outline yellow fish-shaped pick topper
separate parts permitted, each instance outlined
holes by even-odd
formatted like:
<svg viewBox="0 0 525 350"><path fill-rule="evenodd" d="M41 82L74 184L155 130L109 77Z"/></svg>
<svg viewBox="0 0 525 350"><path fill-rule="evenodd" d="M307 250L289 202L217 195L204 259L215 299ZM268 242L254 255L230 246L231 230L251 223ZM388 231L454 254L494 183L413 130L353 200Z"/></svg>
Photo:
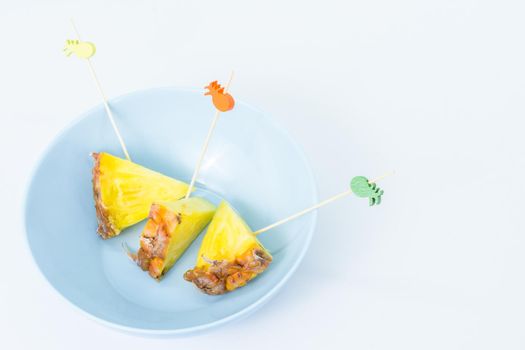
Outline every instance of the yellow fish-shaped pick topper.
<svg viewBox="0 0 525 350"><path fill-rule="evenodd" d="M66 44L63 50L67 57L74 53L77 57L87 59L93 56L96 52L96 48L94 44L90 42L77 40L66 40Z"/></svg>

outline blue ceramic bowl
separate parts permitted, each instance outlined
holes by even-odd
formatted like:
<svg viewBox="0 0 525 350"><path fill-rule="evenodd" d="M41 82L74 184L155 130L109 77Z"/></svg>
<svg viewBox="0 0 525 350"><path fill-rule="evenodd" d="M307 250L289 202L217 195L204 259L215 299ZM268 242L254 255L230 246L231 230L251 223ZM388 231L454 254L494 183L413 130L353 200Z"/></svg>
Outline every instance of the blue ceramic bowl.
<svg viewBox="0 0 525 350"><path fill-rule="evenodd" d="M183 334L211 328L240 317L258 308L280 289L297 267L304 255L313 233L317 215L313 213L261 235L260 240L273 253L274 261L266 271L243 288L222 296L207 296L182 279L183 273L194 265L203 233L159 284L128 259L121 247L123 242L136 249L144 222L126 230L118 237L104 241L96 233L97 226L92 195L91 178L92 160L89 154L94 151L104 151L123 157L102 105L86 113L58 136L44 154L34 173L26 199L25 220L28 243L37 265L54 288L74 305L103 323L125 330L150 334ZM196 193L216 203L223 199L229 201L253 229L258 229L316 202L316 190L311 170L302 152L286 133L263 113L238 101L233 111L222 114L203 165ZM137 163L181 180L189 181L214 112L211 102L201 92L167 88L157 88L129 94L112 100L111 105L132 158Z"/></svg>

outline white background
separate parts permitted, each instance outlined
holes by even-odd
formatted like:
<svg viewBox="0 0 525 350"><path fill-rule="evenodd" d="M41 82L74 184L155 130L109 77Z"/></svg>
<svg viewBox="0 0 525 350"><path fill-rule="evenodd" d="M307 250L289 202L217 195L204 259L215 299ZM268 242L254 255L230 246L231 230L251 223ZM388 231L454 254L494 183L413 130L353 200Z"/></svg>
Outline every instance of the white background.
<svg viewBox="0 0 525 350"><path fill-rule="evenodd" d="M525 122L525 6L523 1L493 0L248 1L2 1L0 5L0 143L2 158L0 176L2 233L0 299L0 349L254 349L523 349L525 345L525 241L524 234ZM320 211L317 233L302 265L282 291L256 314L203 335L181 338L145 338L120 333L86 318L52 290L34 264L25 245L21 211L25 189L34 164L55 135L78 114L101 102L84 63L62 56L63 40L73 35L68 21L73 16L82 35L98 45L94 63L109 97L139 89L167 85L201 87L212 79L226 80L231 69L236 71L232 94L276 116L303 147L312 163L322 199L345 189L352 175L376 176L395 168L396 175L380 183L386 192L382 206L373 209L350 197Z"/></svg>

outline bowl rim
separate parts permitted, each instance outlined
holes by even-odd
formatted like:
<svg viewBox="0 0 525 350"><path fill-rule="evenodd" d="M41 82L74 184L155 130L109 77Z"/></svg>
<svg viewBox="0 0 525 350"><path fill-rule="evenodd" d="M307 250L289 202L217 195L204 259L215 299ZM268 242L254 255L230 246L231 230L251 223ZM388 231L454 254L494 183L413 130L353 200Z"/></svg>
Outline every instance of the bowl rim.
<svg viewBox="0 0 525 350"><path fill-rule="evenodd" d="M294 273L302 261L311 243L317 224L317 211L310 212L312 223L304 234L308 236L298 256L281 280L272 287L260 298L241 310L232 314L214 321L195 326L171 329L155 329L127 326L101 318L92 314L76 304L62 293L49 279L36 260L29 241L28 228L28 201L33 188L35 175L44 163L44 159L52 148L67 131L85 119L96 110L103 109L103 105L100 103L88 109L66 124L51 140L38 156L37 160L29 174L22 203L24 234L25 246L33 262L43 276L47 284L64 300L75 309L90 319L113 329L136 335L148 336L179 336L200 333L204 332L249 315L257 310L277 294ZM318 201L318 187L309 160L301 147L290 135L287 130L278 123L273 116L252 105L236 99L236 103L264 116L274 129L282 133L298 154L306 166L306 173L304 174L312 185L312 205ZM200 89L171 86L162 86L141 89L125 93L107 100L109 105L134 96L157 91L167 91L201 93Z"/></svg>

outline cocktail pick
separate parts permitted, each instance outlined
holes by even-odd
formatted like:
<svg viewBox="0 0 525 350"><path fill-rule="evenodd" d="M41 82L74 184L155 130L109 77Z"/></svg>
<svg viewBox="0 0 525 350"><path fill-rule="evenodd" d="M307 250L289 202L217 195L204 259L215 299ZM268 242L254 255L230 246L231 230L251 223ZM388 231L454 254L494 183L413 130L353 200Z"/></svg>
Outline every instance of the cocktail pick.
<svg viewBox="0 0 525 350"><path fill-rule="evenodd" d="M330 203L353 193L358 197L369 198L369 205L371 206L376 204L379 205L381 201L381 196L385 192L377 187L376 182L384 178L393 174L393 172L389 172L373 180L369 180L365 177L361 176L357 176L352 179L350 185L350 189L347 190L332 197L320 202L313 206L305 209L299 212L254 232L255 236L281 225Z"/></svg>
<svg viewBox="0 0 525 350"><path fill-rule="evenodd" d="M357 176L352 179L350 186L353 193L357 196L363 198L369 198L369 206L378 205L381 203L381 197L384 193L384 191L378 187L374 182L369 182L367 178L362 176Z"/></svg>
<svg viewBox="0 0 525 350"><path fill-rule="evenodd" d="M225 112L234 108L234 98L227 92L230 86L235 72L232 71L228 82L225 88L221 87L216 80L204 88L209 90L204 95L212 95L212 101L216 109L216 111L203 146L189 186L185 198L189 198L194 186L196 179L198 175L209 144L221 112Z"/></svg>
<svg viewBox="0 0 525 350"><path fill-rule="evenodd" d="M86 60L89 70L99 92L103 102L104 107L123 151L128 161L131 161L128 151L120 132L117 126L112 112L108 104L106 96L104 93L90 58L95 54L96 48L93 43L81 40L79 33L72 18L70 21L77 38L76 40L67 40L66 45L63 51L69 58L73 53L78 57Z"/></svg>
<svg viewBox="0 0 525 350"><path fill-rule="evenodd" d="M212 101L216 109L222 112L225 112L233 109L235 103L233 98L230 94L226 92L224 87L223 87L216 81L214 81L204 88L209 90L204 94L212 96Z"/></svg>
<svg viewBox="0 0 525 350"><path fill-rule="evenodd" d="M96 48L94 44L90 42L83 41L77 40L66 40L66 45L63 51L64 51L67 57L74 53L77 57L87 59L91 58L96 52Z"/></svg>

